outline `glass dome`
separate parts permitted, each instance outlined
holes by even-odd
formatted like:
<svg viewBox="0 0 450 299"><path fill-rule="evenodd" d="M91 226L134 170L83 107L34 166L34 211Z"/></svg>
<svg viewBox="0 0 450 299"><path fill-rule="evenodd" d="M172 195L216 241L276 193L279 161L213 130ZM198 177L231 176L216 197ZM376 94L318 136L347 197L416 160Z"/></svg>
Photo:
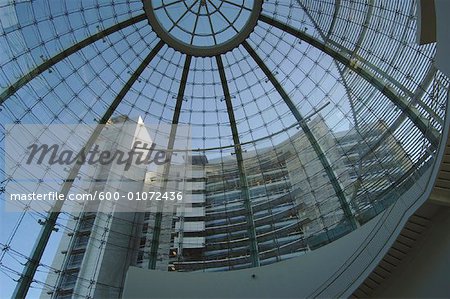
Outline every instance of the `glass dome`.
<svg viewBox="0 0 450 299"><path fill-rule="evenodd" d="M415 40L417 22L415 1L197 0L186 1L172 0L88 0L72 1L1 1L0 69L1 165L12 153L4 150L5 139L12 127L24 124L105 124L126 116L127 122L160 125L189 125L192 131L192 164L199 201L193 214L162 216L144 215L142 233L126 235L140 240L141 245L131 249L135 257L131 264L168 271L218 271L260 266L301 255L332 242L362 225L384 210L426 170L435 152L442 129L449 79L432 66L436 44L418 45ZM52 214L31 210L23 203L18 202L24 213L8 215L1 243L3 247L0 266L6 276L16 279L21 275L22 263L30 259L31 248L23 235L39 237L37 219L49 220ZM74 230L68 223L80 215L63 212L57 215L56 225L60 230L51 234L50 245ZM44 273L55 270L50 265L57 246L48 245L40 265ZM13 177L2 168L0 174L1 200L6 201L5 190ZM33 285L42 288L48 286L42 273L37 273ZM24 185L24 190L38 189L45 180L36 176L34 186ZM73 190L82 190L75 180L69 187ZM56 174L63 182L67 180L67 172ZM70 140L80 144L84 142L71 135ZM41 203L49 211L51 203ZM103 244L100 237L91 241Z"/></svg>
<svg viewBox="0 0 450 299"><path fill-rule="evenodd" d="M163 40L172 47L188 55L201 56L210 56L222 54L238 46L244 41L253 30L256 24L262 8L262 0L246 1L237 2L229 1L202 0L186 1L173 1L167 2L166 1L144 1L144 8L151 26L160 37Z"/></svg>

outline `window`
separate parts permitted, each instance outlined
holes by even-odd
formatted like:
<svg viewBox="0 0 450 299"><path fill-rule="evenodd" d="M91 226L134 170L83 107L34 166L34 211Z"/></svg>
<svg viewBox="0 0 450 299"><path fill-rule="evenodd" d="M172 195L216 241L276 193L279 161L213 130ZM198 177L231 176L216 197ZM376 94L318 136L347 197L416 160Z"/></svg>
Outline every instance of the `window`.
<svg viewBox="0 0 450 299"><path fill-rule="evenodd" d="M75 254L71 254L69 258L69 261L67 266L69 269L72 268L79 268L81 265L84 255L84 253L77 253Z"/></svg>

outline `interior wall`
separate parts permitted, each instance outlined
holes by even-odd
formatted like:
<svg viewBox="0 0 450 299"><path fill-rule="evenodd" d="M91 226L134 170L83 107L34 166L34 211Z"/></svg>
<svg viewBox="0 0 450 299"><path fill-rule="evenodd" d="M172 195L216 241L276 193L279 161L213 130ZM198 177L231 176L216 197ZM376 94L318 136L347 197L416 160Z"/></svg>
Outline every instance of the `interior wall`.
<svg viewBox="0 0 450 299"><path fill-rule="evenodd" d="M257 268L220 272L167 272L130 267L127 274L124 291L123 298L247 298L302 298L314 293L319 286L326 283L348 260L365 240L371 230L375 227L381 216L381 214L357 230L339 239L332 243L310 252L300 257Z"/></svg>
<svg viewBox="0 0 450 299"><path fill-rule="evenodd" d="M389 280L381 285L381 287L374 292L373 296L377 298L450 298L450 208L442 206L437 214L433 217L431 227L424 234L399 267L395 271Z"/></svg>
<svg viewBox="0 0 450 299"><path fill-rule="evenodd" d="M436 24L437 38L436 61L436 65L445 75L450 77L450 36L449 32L450 24L450 1L446 0L435 0L436 6Z"/></svg>

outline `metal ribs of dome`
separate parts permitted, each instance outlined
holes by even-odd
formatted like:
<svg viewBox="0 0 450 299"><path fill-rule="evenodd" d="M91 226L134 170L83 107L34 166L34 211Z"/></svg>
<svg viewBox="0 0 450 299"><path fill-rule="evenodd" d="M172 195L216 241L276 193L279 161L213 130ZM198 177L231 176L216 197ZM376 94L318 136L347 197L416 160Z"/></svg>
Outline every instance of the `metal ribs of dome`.
<svg viewBox="0 0 450 299"><path fill-rule="evenodd" d="M263 0L252 0L252 5L248 8L243 5L239 5L231 1L217 1L221 4L214 5L215 0L193 0L193 4L188 6L186 1L174 1L166 4L164 1L155 1L162 4L156 8L152 0L142 0L149 23L161 39L174 49L188 55L199 57L204 57L215 56L226 53L237 47L250 35L257 23L262 9ZM198 28L198 21L202 16L199 12L205 7L206 13L203 17L208 17L211 34L203 34L203 37L211 37L215 42L199 42L195 43L195 38L200 38L196 31ZM189 13L194 14L195 22L194 28L188 29L183 28L179 31L186 35L183 41L183 37L176 37L170 31L178 27L180 22L188 17ZM174 8L179 14L178 10L185 11L176 21L171 18L171 13L165 10L167 6L181 3L186 7L176 7ZM229 4L228 10L240 6L240 11L234 20L230 21L222 10L227 10L221 6ZM218 15L228 23L227 28L220 30L220 32L215 32L215 26L218 26L213 18L214 14ZM250 11L248 16L244 16L245 22L241 27L237 28L235 26L244 8ZM222 41L217 42L216 35L220 34L224 34L229 35ZM165 11L164 16L158 16L157 9ZM231 28L236 32L230 33L224 33ZM213 5L213 11L209 11L208 6ZM243 4L249 0L242 0ZM216 20L219 17L215 16ZM170 25L170 28L165 28Z"/></svg>
<svg viewBox="0 0 450 299"><path fill-rule="evenodd" d="M60 9L70 13L57 15L67 21L57 26L56 12L28 23L26 18L18 19L19 25L2 32L0 44L18 48L17 52L5 51L6 58L1 61L2 90L0 100L5 123L36 122L107 122L111 117L123 114L142 115L146 123L192 123L196 152L216 160L206 167L206 181L222 186L212 190L205 190L204 216L185 218L206 223L202 233L186 234L206 238L200 256L189 255L174 258L169 261L178 271L233 269L265 264L295 256L333 241L351 230L350 222L363 223L386 208L432 157L442 129L443 106L450 81L433 67L434 45L418 47L414 43L414 5L403 1L371 2L343 1L300 1L265 1L257 24L237 40L212 50L191 47L180 48L148 25L150 1L144 1L147 13L142 13L142 3L112 4L110 15L83 24L73 23L75 18L88 10L66 7ZM45 230L39 237L42 251L34 251L26 268L25 278L30 285L55 223L63 226L58 220L59 212L46 216ZM17 42L23 30L34 26L59 28L61 32L51 37L40 36ZM158 254L159 235L154 233L150 258L154 269ZM63 177L63 192L78 187ZM265 177L274 168L280 175L275 179ZM158 232L160 219L148 225ZM10 5L37 8L30 2ZM278 189L278 179L290 186ZM68 179L77 177L74 169ZM84 28L89 36L80 35ZM96 12L99 8L94 5L90 9ZM59 43L56 48L46 44ZM186 55L177 53L166 44ZM316 121L323 114L324 121Z"/></svg>

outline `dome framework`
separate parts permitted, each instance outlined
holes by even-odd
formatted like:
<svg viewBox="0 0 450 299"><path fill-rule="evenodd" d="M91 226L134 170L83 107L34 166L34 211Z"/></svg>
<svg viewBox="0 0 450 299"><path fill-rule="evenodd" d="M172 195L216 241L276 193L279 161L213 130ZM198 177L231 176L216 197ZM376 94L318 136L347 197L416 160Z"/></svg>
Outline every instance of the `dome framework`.
<svg viewBox="0 0 450 299"><path fill-rule="evenodd" d="M212 213L224 206L226 213L244 215L247 226L237 229L234 224L216 225L210 219L211 230L227 232L228 244L210 243L211 248L223 246L231 256L241 235L249 249L239 263L225 257L229 269L261 265L267 259L265 236L269 233L277 261L304 250L302 245L289 245L287 253L282 253L289 234L278 234L279 230L289 230L299 243L323 233L329 242L335 239L333 228L342 223L351 231L388 206L387 194L395 198L398 189L431 159L440 137L448 79L432 66L434 46L414 46L414 3L372 1L368 4L345 1L264 1L255 1L249 19L241 33L221 44L203 46L194 43L195 29L187 46L166 33L165 23L152 13L152 1L117 1L108 5L83 3L79 5L58 4L52 7L47 3L16 3L7 5L18 14L17 23L7 27L2 21L2 44L7 45L6 56L2 61L0 101L5 124L36 123L107 123L111 118L121 115L142 116L147 123L172 124L188 124L192 126L194 151L207 157L217 165L220 179L212 175L207 178L225 186L230 182L225 178L232 172L236 172L230 181L235 182L240 199L227 199L226 186L219 192L226 198L216 202L213 192L208 193L204 209ZM289 203L264 209L274 220L266 220L255 214L261 207L253 194L252 176L261 176L259 182L265 189L261 197L270 205L281 198L268 195L273 187L269 169L263 168L263 158L275 164L283 162L283 152L278 150L283 141L291 145L294 159L304 173L302 179L281 193L290 195ZM33 277L43 254L55 224L64 227L70 215L53 212L47 215L35 211L35 216L46 218L46 228L40 236L42 250L23 254L30 262L23 277ZM165 218L158 213L150 226L155 233L149 239L148 268L157 268L160 227ZM307 236L300 210L313 207L318 213L313 220L322 223L322 228ZM406 160L395 172L385 164L388 145ZM64 179L63 193L77 187L73 181L81 170L74 168ZM277 220L277 208L284 212L289 208L298 212L287 214L294 219L297 230L291 231L292 222ZM354 133L360 146L347 147L329 139L342 141ZM20 217L5 246L10 247L24 220ZM298 133L303 135L303 151L312 153L310 158L295 151L300 147L295 141ZM192 263L201 265L218 259L204 253L200 261L194 259ZM348 158L350 172L356 173L351 180L342 166L342 157ZM317 195L314 180L328 192L324 200ZM313 119L321 115L328 129L325 134ZM333 202L333 207L324 215L320 212L327 209L322 202ZM371 136L378 121L382 128L377 136ZM298 187L304 190L299 199L292 194ZM84 144L88 149L97 136L93 135ZM3 172L2 187L9 183L7 174ZM24 12L31 13L32 19L18 18ZM298 201L308 202L303 208L297 208ZM225 215L223 219L232 223L234 218ZM267 147L275 153L265 157ZM268 232L261 233L263 226L270 226ZM50 28L48 36L44 35L44 28ZM288 178L276 177L287 184ZM197 1L199 10L207 10ZM347 132L340 140L338 132ZM211 251L212 255L220 256L221 252ZM376 172L379 178L369 179ZM238 208L226 207L238 203ZM34 32L35 39L27 38ZM258 158L249 158L251 152Z"/></svg>
<svg viewBox="0 0 450 299"><path fill-rule="evenodd" d="M143 1L144 9L148 18L150 25L162 40L175 49L185 54L200 57L213 56L225 53L240 45L248 36L253 30L258 20L262 7L262 0L247 1L243 1L239 4L232 1L198 0L191 3L184 1L175 1L168 3L157 1ZM183 23L186 19L191 21ZM195 19L194 23L191 19Z"/></svg>

